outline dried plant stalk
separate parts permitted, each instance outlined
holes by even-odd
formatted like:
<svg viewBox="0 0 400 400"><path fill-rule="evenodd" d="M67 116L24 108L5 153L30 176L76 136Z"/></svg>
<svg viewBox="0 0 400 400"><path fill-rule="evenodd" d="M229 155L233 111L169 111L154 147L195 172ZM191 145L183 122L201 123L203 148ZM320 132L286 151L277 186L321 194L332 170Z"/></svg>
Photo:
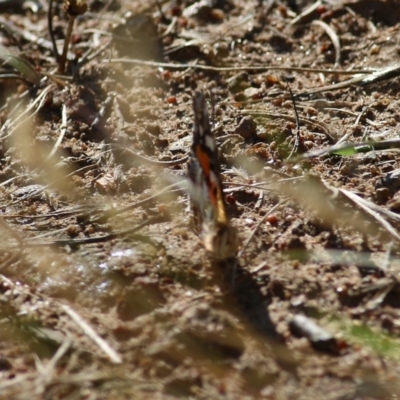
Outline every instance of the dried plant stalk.
<svg viewBox="0 0 400 400"><path fill-rule="evenodd" d="M87 4L86 0L64 0L64 8L65 12L69 15L69 18L67 30L64 43L63 51L59 61L59 67L58 71L60 74L64 74L67 57L68 49L72 34L74 23L77 16L84 14L87 10Z"/></svg>

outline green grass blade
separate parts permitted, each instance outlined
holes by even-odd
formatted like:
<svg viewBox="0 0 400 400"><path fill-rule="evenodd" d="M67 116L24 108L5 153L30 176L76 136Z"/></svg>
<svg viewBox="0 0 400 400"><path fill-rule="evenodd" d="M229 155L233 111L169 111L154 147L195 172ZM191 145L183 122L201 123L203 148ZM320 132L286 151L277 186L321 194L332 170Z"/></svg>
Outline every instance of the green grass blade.
<svg viewBox="0 0 400 400"><path fill-rule="evenodd" d="M0 60L3 60L4 63L9 65L15 69L29 82L34 84L38 84L40 82L41 76L28 61L25 60L18 56L12 54L2 46L0 44Z"/></svg>

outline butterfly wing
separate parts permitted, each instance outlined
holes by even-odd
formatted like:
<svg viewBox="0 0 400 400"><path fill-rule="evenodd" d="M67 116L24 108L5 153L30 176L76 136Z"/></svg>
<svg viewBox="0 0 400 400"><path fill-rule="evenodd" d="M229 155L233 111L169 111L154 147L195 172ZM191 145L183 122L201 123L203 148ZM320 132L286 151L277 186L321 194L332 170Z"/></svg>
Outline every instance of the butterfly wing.
<svg viewBox="0 0 400 400"><path fill-rule="evenodd" d="M195 229L200 235L207 250L218 258L226 258L232 256L237 250L236 230L231 225L227 214L220 175L220 167L218 151L214 136L211 130L207 108L204 94L200 92L196 92L193 99L194 119L193 140L190 160L188 166L188 173L193 185L191 192L191 206L194 216L193 221Z"/></svg>

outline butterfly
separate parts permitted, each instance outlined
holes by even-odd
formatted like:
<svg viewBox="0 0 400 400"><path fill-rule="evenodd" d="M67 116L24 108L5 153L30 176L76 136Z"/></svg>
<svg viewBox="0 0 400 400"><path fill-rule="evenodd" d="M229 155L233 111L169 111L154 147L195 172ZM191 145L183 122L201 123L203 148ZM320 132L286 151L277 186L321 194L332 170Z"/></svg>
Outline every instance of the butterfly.
<svg viewBox="0 0 400 400"><path fill-rule="evenodd" d="M205 248L215 259L222 260L235 256L238 248L237 230L231 224L223 194L223 186L221 180L219 154L214 135L211 130L205 96L202 92L196 91L193 98L194 119L193 138L190 157L188 163L188 175L190 182L190 200L193 217L193 228L202 240Z"/></svg>

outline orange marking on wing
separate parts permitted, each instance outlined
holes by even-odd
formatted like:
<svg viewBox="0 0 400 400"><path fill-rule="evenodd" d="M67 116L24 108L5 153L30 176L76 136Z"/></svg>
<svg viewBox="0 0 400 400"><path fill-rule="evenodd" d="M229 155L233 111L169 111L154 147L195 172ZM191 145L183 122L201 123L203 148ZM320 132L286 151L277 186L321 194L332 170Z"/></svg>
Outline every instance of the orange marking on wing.
<svg viewBox="0 0 400 400"><path fill-rule="evenodd" d="M196 156L202 168L204 174L209 181L212 186L209 189L209 193L210 199L213 205L215 205L218 201L217 197L215 195L214 190L212 190L215 186L214 187L213 182L210 181L210 174L211 166L210 162L209 157L202 149L200 145L196 146Z"/></svg>

